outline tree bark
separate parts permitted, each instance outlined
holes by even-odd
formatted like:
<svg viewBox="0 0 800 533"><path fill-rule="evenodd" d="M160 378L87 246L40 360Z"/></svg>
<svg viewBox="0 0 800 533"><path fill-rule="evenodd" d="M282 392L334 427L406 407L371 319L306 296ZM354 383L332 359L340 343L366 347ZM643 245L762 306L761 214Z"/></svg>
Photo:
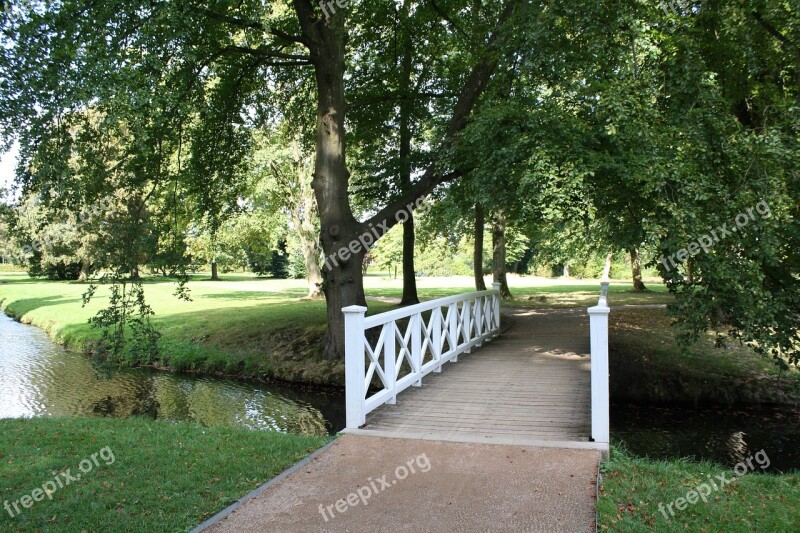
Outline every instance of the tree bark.
<svg viewBox="0 0 800 533"><path fill-rule="evenodd" d="M630 249L630 256L632 268L633 288L636 291L642 291L647 290L642 280L641 266L638 251L635 246Z"/></svg>
<svg viewBox="0 0 800 533"><path fill-rule="evenodd" d="M319 265L320 249L318 238L318 229L316 224L317 214L313 190L308 186L309 178L305 159L301 153L299 142L296 138L292 143L295 166L295 174L289 183L282 183L291 214L291 219L299 238L306 272L306 278L308 285L308 292L305 299L317 299L323 297L323 288L324 279ZM280 183L282 177L276 176Z"/></svg>
<svg viewBox="0 0 800 533"><path fill-rule="evenodd" d="M505 216L502 210L498 210L493 217L493 227L492 231L493 243L493 282L500 282L500 294L503 299L508 299L513 297L509 289L507 281L505 236L506 224Z"/></svg>
<svg viewBox="0 0 800 533"><path fill-rule="evenodd" d="M605 261L605 263L601 279L603 281L609 280L610 272L612 264L613 250L608 252Z"/></svg>
<svg viewBox="0 0 800 533"><path fill-rule="evenodd" d="M570 274L570 268L569 263L565 263L563 269L563 277L567 279L569 279L571 275Z"/></svg>
<svg viewBox="0 0 800 533"><path fill-rule="evenodd" d="M484 240L485 218L484 212L480 203L475 203L475 210L474 239L473 267L476 291L481 291L486 290L486 286L483 275L483 252Z"/></svg>
<svg viewBox="0 0 800 533"><path fill-rule="evenodd" d="M211 280L214 281L219 281L218 270L218 266L216 261L212 261L211 264Z"/></svg>
<svg viewBox="0 0 800 533"><path fill-rule="evenodd" d="M399 118L399 154L401 190L405 193L411 188L411 164L410 160L411 152L411 113L412 99L408 97L410 92L413 61L413 41L407 31L403 31L403 54L401 62L400 94L405 97L400 101ZM408 218L403 224L403 290L400 305L404 306L413 305L419 303L416 282L416 276L414 256L415 250L415 234L414 217L413 211L408 213ZM408 2L404 3L403 10L403 18L407 20L408 8Z"/></svg>
<svg viewBox="0 0 800 533"><path fill-rule="evenodd" d="M315 170L312 183L320 218L320 240L325 257L323 272L328 322L324 354L330 358L343 358L345 337L343 307L366 304L363 287L362 263L367 250L358 245L359 237L370 235L373 242L400 221L399 212L409 213L414 207L406 208L414 201L416 205L440 183L463 174L463 170L455 169L447 175L436 162L431 164L416 183L363 224L355 220L350 207L348 191L349 174L346 167L344 78L345 66L344 52L346 39L343 12L339 10L329 18L323 18L309 0L293 0L303 35L301 41L308 47L315 73L317 103ZM519 0L509 0L505 6L495 29L486 41L487 55L473 67L458 98L442 143L446 147L466 125L469 115L491 79L498 63L497 43Z"/></svg>
<svg viewBox="0 0 800 533"><path fill-rule="evenodd" d="M83 259L81 263L81 269L79 275L78 282L86 282L88 281L91 269L91 262L87 259Z"/></svg>
<svg viewBox="0 0 800 533"><path fill-rule="evenodd" d="M341 11L326 19L314 12L315 6L306 0L295 0L294 4L312 58L317 89L316 148L312 185L320 217L320 240L325 258L322 272L328 322L324 353L327 358L344 358L345 337L343 308L352 305L366 306L363 284L362 264L365 252L358 238L365 230L355 219L350 208L348 188L349 174L346 166L344 74L345 70L345 40L344 17Z"/></svg>
<svg viewBox="0 0 800 533"><path fill-rule="evenodd" d="M300 236L301 245L306 271L306 278L308 285L308 292L306 299L317 299L323 297L322 289L323 283L323 278L319 263L319 257L320 251L315 239L308 239L304 231Z"/></svg>

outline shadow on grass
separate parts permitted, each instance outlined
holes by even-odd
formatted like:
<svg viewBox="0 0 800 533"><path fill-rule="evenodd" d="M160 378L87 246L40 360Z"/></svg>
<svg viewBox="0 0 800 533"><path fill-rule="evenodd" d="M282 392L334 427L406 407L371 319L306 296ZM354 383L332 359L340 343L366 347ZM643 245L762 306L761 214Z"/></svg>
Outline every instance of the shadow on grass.
<svg viewBox="0 0 800 533"><path fill-rule="evenodd" d="M278 292L270 291L239 291L203 294L196 297L200 299L239 300L288 300L296 298L299 299L306 295L306 291L300 290L293 290L289 289Z"/></svg>
<svg viewBox="0 0 800 533"><path fill-rule="evenodd" d="M44 297L32 298L14 300L8 304L7 311L9 315L19 319L23 318L29 312L45 307L70 303L80 303L83 301L78 298L69 298L61 296L48 296ZM0 299L0 305L4 305L5 299Z"/></svg>

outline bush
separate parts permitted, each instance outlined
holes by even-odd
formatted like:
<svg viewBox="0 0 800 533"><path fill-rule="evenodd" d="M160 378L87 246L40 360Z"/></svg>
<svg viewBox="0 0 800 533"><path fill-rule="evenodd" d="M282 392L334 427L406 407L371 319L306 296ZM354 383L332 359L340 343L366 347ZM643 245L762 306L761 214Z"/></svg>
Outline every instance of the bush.
<svg viewBox="0 0 800 533"><path fill-rule="evenodd" d="M305 262L302 251L299 248L295 247L290 250L286 269L289 277L296 279L303 279L307 276Z"/></svg>
<svg viewBox="0 0 800 533"><path fill-rule="evenodd" d="M26 272L26 268L22 266L16 265L9 263L0 263L0 272Z"/></svg>

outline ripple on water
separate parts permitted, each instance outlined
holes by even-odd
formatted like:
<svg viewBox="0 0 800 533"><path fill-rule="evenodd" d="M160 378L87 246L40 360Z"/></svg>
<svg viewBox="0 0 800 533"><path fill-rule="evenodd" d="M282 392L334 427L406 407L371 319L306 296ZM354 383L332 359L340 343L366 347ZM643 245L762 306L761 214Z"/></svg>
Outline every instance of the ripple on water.
<svg viewBox="0 0 800 533"><path fill-rule="evenodd" d="M68 351L52 343L44 333L36 328L20 324L1 314L0 326L0 418L40 416L95 416L118 417L141 416L174 420L191 420L207 426L232 426L315 435L333 434L344 426L344 397L338 392L201 377L184 376L142 369L125 369L109 368L79 354Z"/></svg>

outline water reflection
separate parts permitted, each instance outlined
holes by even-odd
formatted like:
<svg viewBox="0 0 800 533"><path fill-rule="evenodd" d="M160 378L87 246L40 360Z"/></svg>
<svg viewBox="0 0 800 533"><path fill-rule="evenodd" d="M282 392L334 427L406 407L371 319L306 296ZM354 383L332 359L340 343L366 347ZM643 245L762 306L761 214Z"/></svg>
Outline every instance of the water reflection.
<svg viewBox="0 0 800 533"><path fill-rule="evenodd" d="M636 405L612 405L611 414L612 439L622 440L633 454L658 458L690 457L696 459L705 459L731 466L763 449L771 460L770 471L786 471L800 468L800 409L786 408L719 408L693 409Z"/></svg>
<svg viewBox="0 0 800 533"><path fill-rule="evenodd" d="M135 415L174 420L191 420L207 426L234 426L315 435L331 435L344 426L344 398L337 392L200 377L190 377L138 369L108 369L80 355L55 346L44 333L33 327L22 325L3 315L0 319L0 417L57 416L73 415L127 417Z"/></svg>

